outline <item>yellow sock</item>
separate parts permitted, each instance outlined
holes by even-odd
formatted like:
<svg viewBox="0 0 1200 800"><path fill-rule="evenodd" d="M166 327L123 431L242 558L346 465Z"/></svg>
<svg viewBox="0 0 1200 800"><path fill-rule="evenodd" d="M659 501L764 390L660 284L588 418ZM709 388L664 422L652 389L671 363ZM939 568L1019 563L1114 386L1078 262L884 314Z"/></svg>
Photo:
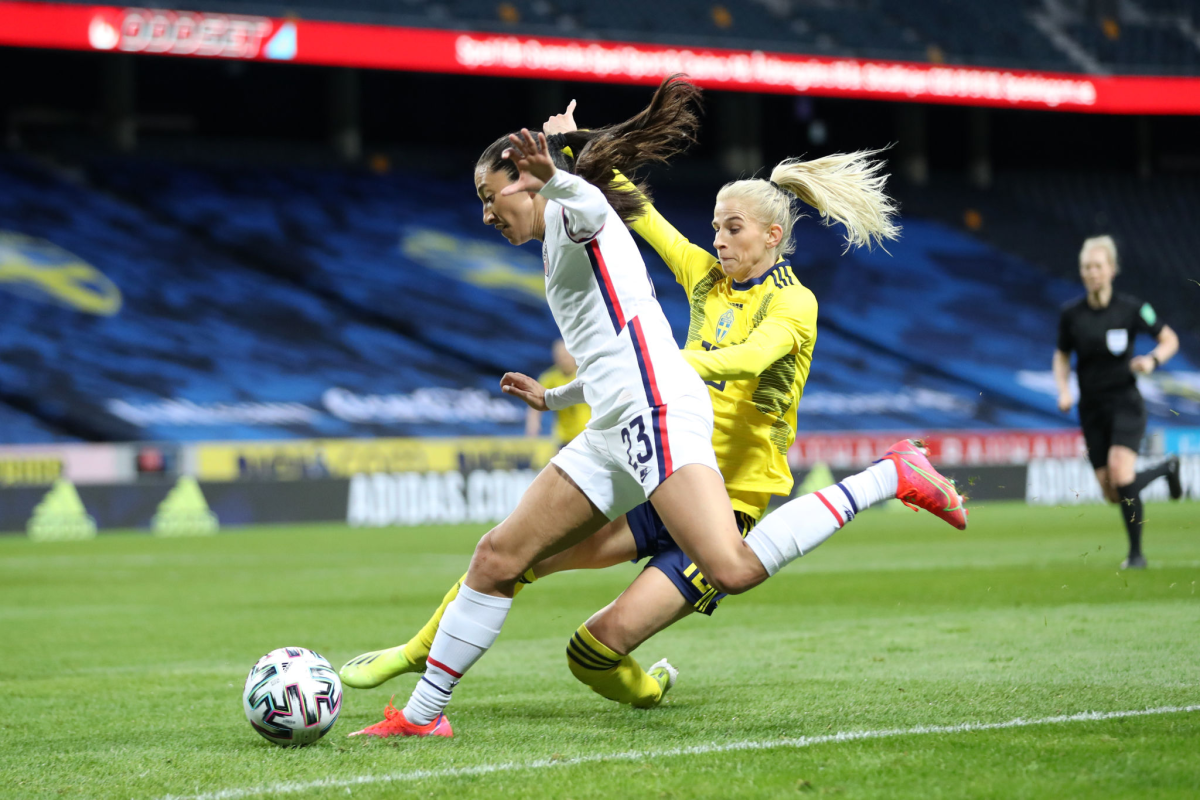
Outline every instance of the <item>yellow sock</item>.
<svg viewBox="0 0 1200 800"><path fill-rule="evenodd" d="M410 664L423 666L427 658L442 617L448 605L454 600L467 576L464 574L444 596L439 606L431 617L419 631L403 647L403 656ZM514 598L524 586L537 580L531 567L522 577L514 587Z"/></svg>
<svg viewBox="0 0 1200 800"><path fill-rule="evenodd" d="M649 708L658 704L662 696L662 685L646 673L632 656L619 654L598 641L590 632L585 625L581 625L567 646L568 665L573 675L603 697L638 708Z"/></svg>

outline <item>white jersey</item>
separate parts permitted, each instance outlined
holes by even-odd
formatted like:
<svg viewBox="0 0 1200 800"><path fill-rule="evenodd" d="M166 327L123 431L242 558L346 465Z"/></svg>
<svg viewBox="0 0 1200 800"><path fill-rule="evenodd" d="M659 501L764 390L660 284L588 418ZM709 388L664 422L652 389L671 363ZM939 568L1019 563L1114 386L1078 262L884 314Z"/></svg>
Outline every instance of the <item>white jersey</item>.
<svg viewBox="0 0 1200 800"><path fill-rule="evenodd" d="M582 384L585 398L593 413L587 428L601 431L649 408L661 407L686 395L708 397L698 374L684 361L659 304L643 260L627 228L596 187L577 176L559 169L540 192L547 199L543 253L548 302L567 349L578 363L577 381Z"/></svg>

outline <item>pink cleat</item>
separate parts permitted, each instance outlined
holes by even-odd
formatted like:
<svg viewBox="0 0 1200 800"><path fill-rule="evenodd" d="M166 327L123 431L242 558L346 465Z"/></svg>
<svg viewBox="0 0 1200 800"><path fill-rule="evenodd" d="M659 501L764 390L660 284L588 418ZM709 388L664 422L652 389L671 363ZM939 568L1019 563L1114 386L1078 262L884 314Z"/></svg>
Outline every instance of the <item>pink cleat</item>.
<svg viewBox="0 0 1200 800"><path fill-rule="evenodd" d="M896 497L906 505L915 510L919 508L926 510L960 530L967 529L967 511L964 506L962 497L957 491L954 483L937 472L928 459L925 448L920 442L906 439L895 443L880 460L890 460L895 464L899 479Z"/></svg>
<svg viewBox="0 0 1200 800"><path fill-rule="evenodd" d="M393 704L394 696L385 709L385 720L347 735L352 736L364 735L385 738L395 736L413 736L422 737L429 736L452 737L453 733L450 723L444 714L439 714L437 718L427 725L417 725L410 722L405 718L402 710L395 709Z"/></svg>

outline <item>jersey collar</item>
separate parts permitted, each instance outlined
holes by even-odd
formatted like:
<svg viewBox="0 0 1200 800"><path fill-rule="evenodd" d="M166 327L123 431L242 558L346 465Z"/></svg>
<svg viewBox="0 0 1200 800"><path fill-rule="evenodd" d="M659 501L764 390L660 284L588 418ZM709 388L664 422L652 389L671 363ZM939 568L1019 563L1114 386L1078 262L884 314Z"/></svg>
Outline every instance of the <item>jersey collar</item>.
<svg viewBox="0 0 1200 800"><path fill-rule="evenodd" d="M734 291L745 291L761 284L774 275L781 274L783 270L791 266L790 261L786 258L781 258L772 268L765 273L755 278L742 282L731 280L731 286Z"/></svg>

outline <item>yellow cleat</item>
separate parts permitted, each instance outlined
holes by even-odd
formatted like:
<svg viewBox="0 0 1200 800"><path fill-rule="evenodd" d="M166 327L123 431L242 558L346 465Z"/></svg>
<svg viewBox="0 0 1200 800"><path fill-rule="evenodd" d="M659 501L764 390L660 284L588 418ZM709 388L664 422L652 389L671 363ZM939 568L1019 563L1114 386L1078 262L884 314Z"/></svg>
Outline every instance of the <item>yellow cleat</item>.
<svg viewBox="0 0 1200 800"><path fill-rule="evenodd" d="M661 692L658 703L660 703L668 690L674 686L678 678L678 669L675 668L664 658L652 665L647 672L650 678L658 682L661 688Z"/></svg>
<svg viewBox="0 0 1200 800"><path fill-rule="evenodd" d="M414 672L423 672L425 668L424 663L414 664L404 656L404 644L391 648L365 653L350 660L340 669L339 674L344 685L354 688L367 689L376 687L389 680L402 674Z"/></svg>

